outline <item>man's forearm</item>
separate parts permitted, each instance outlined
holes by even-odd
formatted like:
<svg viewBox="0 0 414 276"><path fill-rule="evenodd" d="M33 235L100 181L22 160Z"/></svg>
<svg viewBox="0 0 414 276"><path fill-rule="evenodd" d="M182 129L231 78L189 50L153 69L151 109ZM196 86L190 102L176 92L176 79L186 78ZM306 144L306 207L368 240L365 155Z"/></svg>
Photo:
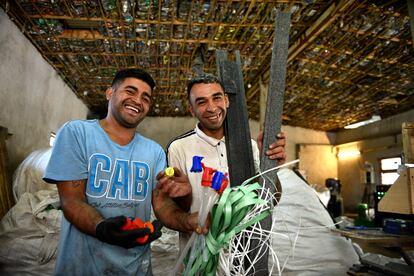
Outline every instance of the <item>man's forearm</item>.
<svg viewBox="0 0 414 276"><path fill-rule="evenodd" d="M81 231L91 235L95 237L96 231L95 233L96 227L104 218L92 207L88 203L83 202L70 203L71 207L63 209L64 214L66 219L79 229Z"/></svg>
<svg viewBox="0 0 414 276"><path fill-rule="evenodd" d="M75 181L70 181L62 182L58 183L58 190L60 198L62 208L65 218L77 228L81 231L91 235L95 236L96 232L96 228L97 224L103 220L103 218L96 209L91 206L86 202L85 187L85 180L79 180Z"/></svg>
<svg viewBox="0 0 414 276"><path fill-rule="evenodd" d="M157 217L163 224L169 228L179 231L184 232L190 232L195 230L196 225L196 221L192 215L182 209L170 198L164 193L157 189L153 193L153 204L154 212Z"/></svg>

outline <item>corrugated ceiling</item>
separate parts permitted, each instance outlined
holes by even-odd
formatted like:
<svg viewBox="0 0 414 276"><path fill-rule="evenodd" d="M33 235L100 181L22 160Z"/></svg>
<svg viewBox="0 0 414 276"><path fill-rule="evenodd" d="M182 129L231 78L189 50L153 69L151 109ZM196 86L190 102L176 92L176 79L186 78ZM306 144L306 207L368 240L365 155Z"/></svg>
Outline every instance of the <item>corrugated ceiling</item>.
<svg viewBox="0 0 414 276"><path fill-rule="evenodd" d="M380 114L383 118L412 109L414 105L414 60L407 1L321 1L315 0L293 1L241 1L100 0L17 0L13 1L1 1L1 5L10 17L66 82L94 113L104 114L106 109L105 91L117 69L129 67L142 67L149 71L158 83L150 116L189 116L185 89L187 80L199 70L216 74L215 50L223 49L231 53L240 50L249 115L251 119L259 120L259 107L260 83L268 84L275 15L276 9L291 12L291 24L285 98L283 114L284 124L328 131L337 130L348 124Z"/></svg>

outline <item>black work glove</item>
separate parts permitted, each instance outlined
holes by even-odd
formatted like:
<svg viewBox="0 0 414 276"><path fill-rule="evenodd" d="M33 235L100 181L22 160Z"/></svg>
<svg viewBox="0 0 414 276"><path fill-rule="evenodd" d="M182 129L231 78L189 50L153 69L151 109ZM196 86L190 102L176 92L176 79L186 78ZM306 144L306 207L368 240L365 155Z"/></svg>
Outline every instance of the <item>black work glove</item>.
<svg viewBox="0 0 414 276"><path fill-rule="evenodd" d="M155 220L152 222L153 228L154 226L154 230L151 234L150 232L148 239L146 243L150 243L155 240L161 237L162 233L161 230L163 226L163 225L159 220Z"/></svg>
<svg viewBox="0 0 414 276"><path fill-rule="evenodd" d="M141 228L130 230L122 230L123 225L125 224L127 220L125 216L118 216L106 219L99 223L96 228L96 236L100 241L108 243L113 245L117 245L126 248L131 248L136 246L145 245L162 235L160 233L158 237L151 239L150 230L149 228ZM138 243L135 239L145 236L149 234L149 240L145 243ZM155 233L155 224L154 226L154 235Z"/></svg>

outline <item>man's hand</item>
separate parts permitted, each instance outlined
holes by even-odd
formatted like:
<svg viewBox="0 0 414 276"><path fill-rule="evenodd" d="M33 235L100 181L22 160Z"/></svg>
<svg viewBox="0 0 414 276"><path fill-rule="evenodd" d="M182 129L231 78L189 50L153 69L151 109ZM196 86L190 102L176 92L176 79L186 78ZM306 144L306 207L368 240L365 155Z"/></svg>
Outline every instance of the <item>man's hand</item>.
<svg viewBox="0 0 414 276"><path fill-rule="evenodd" d="M286 157L285 148L286 140L285 136L283 132L280 132L276 137L276 141L269 145L269 147L266 151L265 153L268 158L273 160L277 160L279 166L286 162ZM260 131L258 137L257 136L257 141L260 152L262 152L263 146L263 131Z"/></svg>
<svg viewBox="0 0 414 276"><path fill-rule="evenodd" d="M157 218L168 228L182 232L190 233L195 232L199 234L207 234L210 224L210 217L207 218L202 228L199 224L199 218L198 213L188 213L189 208L185 210L177 205L167 194L158 189L154 189L152 196L153 209Z"/></svg>
<svg viewBox="0 0 414 276"><path fill-rule="evenodd" d="M199 218L198 216L198 212L196 212L194 213L188 214L187 221L187 222L189 226L189 231L187 232L195 232L198 234L204 234L204 235L208 233L209 227L211 222L211 218L210 214L208 215L203 227L200 226L198 222Z"/></svg>
<svg viewBox="0 0 414 276"><path fill-rule="evenodd" d="M178 169L174 167L174 176L166 176L164 171L162 171L155 177L158 181L157 188L167 195L172 198L182 197L190 195L192 191L191 185L187 176Z"/></svg>
<svg viewBox="0 0 414 276"><path fill-rule="evenodd" d="M96 227L96 236L100 241L108 243L113 245L117 245L126 248L130 248L144 245L148 244L161 236L161 232L162 224L156 221L155 220L153 224L154 228L154 232L151 233L150 229L146 227L140 228L136 228L132 230L122 230L123 226L127 223L127 218L124 216L119 216L106 219L100 222ZM143 243L138 243L136 238L141 238L146 236L148 235L147 241Z"/></svg>
<svg viewBox="0 0 414 276"><path fill-rule="evenodd" d="M150 233L148 239L147 243L150 243L155 240L161 237L162 233L161 230L163 226L163 224L158 220L154 220L152 223L154 230L151 234Z"/></svg>

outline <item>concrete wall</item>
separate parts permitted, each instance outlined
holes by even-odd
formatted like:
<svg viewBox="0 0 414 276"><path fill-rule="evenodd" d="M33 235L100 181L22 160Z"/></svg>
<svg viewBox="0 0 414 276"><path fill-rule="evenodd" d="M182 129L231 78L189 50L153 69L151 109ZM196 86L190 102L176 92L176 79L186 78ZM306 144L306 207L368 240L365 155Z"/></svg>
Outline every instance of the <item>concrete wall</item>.
<svg viewBox="0 0 414 276"><path fill-rule="evenodd" d="M301 144L299 148L299 155L300 161L299 168L301 172L306 178L310 185L316 185L320 187L325 187L325 182L327 178L334 178L334 179L338 177L338 169L337 164L336 153L332 145L321 145L305 144Z"/></svg>
<svg viewBox="0 0 414 276"><path fill-rule="evenodd" d="M142 121L138 127L138 131L143 135L154 140L160 144L164 149L170 141L174 138L186 132L195 128L197 121L195 118L189 117L147 117Z"/></svg>
<svg viewBox="0 0 414 276"><path fill-rule="evenodd" d="M401 127L403 122L414 122L414 109L356 129L341 131L337 133L335 142L337 150L350 149L360 149L361 155L342 159L338 159L338 177L341 181L342 187L342 194L344 201L344 208L348 211L355 211L357 203L368 200L364 193L371 193L375 191L375 186L380 184L380 165L379 160L382 158L401 156L403 149L401 133ZM374 177L371 184L367 184L365 178L365 173L369 167L372 167Z"/></svg>
<svg viewBox="0 0 414 276"><path fill-rule="evenodd" d="M375 185L381 184L380 181L380 164L379 160L382 158L401 156L402 150L401 134L396 134L377 138L369 139L338 145L337 150L358 149L361 153L360 155L346 158L338 158L338 177L341 181L342 187L342 196L344 200L344 209L352 212L355 211L358 203L367 201L369 199L363 194L367 193L369 194L375 192ZM367 170L371 170L373 176L371 183L367 183L365 175ZM370 202L373 208L373 203L372 199Z"/></svg>
<svg viewBox="0 0 414 276"><path fill-rule="evenodd" d="M49 143L50 131L56 132L65 121L77 118L86 118L88 109L75 95L72 91L63 81L56 72L43 58L37 50L0 8L0 112L0 125L8 128L8 132L12 134L7 141L7 146L9 161L9 172L13 172L20 162L29 154L36 149L48 147Z"/></svg>
<svg viewBox="0 0 414 276"><path fill-rule="evenodd" d="M165 148L170 141L174 138L190 130L194 129L198 121L195 117L147 117L141 123L138 127L138 131L145 136L154 140L158 143ZM258 122L254 121L249 121L250 126L251 136L254 139L256 139L259 132L259 126Z"/></svg>
<svg viewBox="0 0 414 276"><path fill-rule="evenodd" d="M285 134L287 139L285 149L287 157L287 161L291 161L299 158L300 160L299 164L297 167L306 178L310 184L315 184L324 187L326 178L337 178L337 163L331 145L335 138L335 134L327 132L319 131L297 127L283 125L282 130ZM259 122L255 121L250 121L250 125L252 137L256 138L260 127Z"/></svg>

